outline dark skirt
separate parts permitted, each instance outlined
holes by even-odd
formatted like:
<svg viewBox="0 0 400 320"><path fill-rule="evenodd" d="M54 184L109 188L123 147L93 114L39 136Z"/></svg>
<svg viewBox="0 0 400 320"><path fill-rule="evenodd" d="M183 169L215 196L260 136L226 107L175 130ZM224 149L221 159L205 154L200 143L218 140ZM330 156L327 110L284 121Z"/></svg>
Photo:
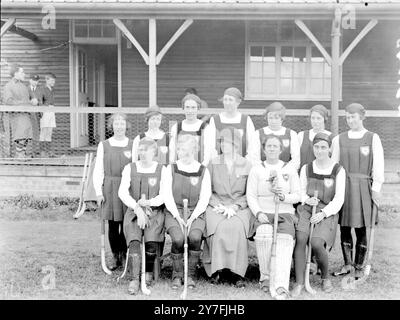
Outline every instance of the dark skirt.
<svg viewBox="0 0 400 320"><path fill-rule="evenodd" d="M320 238L324 240L328 249L333 247L336 235L336 231L339 217L337 213L324 219L320 222L314 226L313 234L312 238ZM297 209L299 220L297 226L296 231L300 231L305 233L309 236L310 228L310 220L312 211L311 206L307 205L299 205Z"/></svg>
<svg viewBox="0 0 400 320"><path fill-rule="evenodd" d="M165 238L165 230L164 226L165 214L163 210L153 209L153 214L149 218L150 225L143 230L138 226L137 221L137 217L133 209L129 208L128 209L125 214L123 224L123 229L126 240L127 246L132 241L142 241L142 237L143 233L145 242L163 242Z"/></svg>
<svg viewBox="0 0 400 320"><path fill-rule="evenodd" d="M168 210L166 210L165 219L165 228L168 233L169 229L173 227L176 227L180 229L180 226L178 222L172 215ZM205 228L206 224L204 218L204 213L203 213L195 220L193 222L189 231L196 229L200 230L203 235L205 232ZM177 209L181 212L182 210Z"/></svg>
<svg viewBox="0 0 400 320"><path fill-rule="evenodd" d="M278 218L278 226L277 233L279 233L290 234L294 239L295 235L295 226L297 223L297 219L295 215L294 214L286 213L279 213ZM253 225L254 231L253 237L255 235L256 229L263 223L260 223L256 218L255 221ZM267 216L269 220L269 224L273 226L274 224L274 214L267 214Z"/></svg>
<svg viewBox="0 0 400 320"><path fill-rule="evenodd" d="M102 207L102 219L105 220L119 221L123 221L124 213L127 209L127 208L123 203L118 196L118 190L120 185L121 179L120 177L109 177L105 176L104 180L103 191L104 199L104 203Z"/></svg>

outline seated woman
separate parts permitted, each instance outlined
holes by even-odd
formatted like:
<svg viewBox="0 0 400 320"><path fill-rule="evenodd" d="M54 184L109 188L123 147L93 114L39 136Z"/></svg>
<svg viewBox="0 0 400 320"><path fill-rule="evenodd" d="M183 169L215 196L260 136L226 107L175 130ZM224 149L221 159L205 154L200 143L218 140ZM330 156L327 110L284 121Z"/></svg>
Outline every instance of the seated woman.
<svg viewBox="0 0 400 320"><path fill-rule="evenodd" d="M330 250L334 243L338 221L338 213L344 202L346 175L345 170L337 163L332 160L329 155L331 144L331 136L324 133L317 133L313 140L313 148L316 159L310 163L302 167L300 175L302 204L297 209L299 216L299 222L296 229L296 243L294 255L295 261L296 284L292 292L293 297L299 296L304 285L305 268L306 260L305 251L309 235L311 223L315 225L311 241L311 246L319 268L321 270L322 288L325 292L329 292L333 289L331 282L328 278L328 254L326 249ZM317 205L317 214L311 218L312 206ZM318 197L314 199L314 191L318 191Z"/></svg>
<svg viewBox="0 0 400 320"><path fill-rule="evenodd" d="M300 148L298 144L298 140L297 133L293 130L287 128L282 125L286 115L286 108L279 102L274 102L267 106L264 115L267 122L267 126L259 129L255 132L254 143L254 147L251 151L252 155L251 157L254 164L260 163L265 160L265 156L263 148L263 141L270 136L276 136L281 139L283 148L279 159L285 162L290 162L295 169L298 170L300 161Z"/></svg>
<svg viewBox="0 0 400 320"><path fill-rule="evenodd" d="M310 123L312 128L308 130L302 131L298 133L298 138L300 149L300 170L304 165L314 161L315 157L313 150L313 139L317 133L322 132L328 135L331 135L331 132L325 129L326 122L328 121L328 110L322 105L314 105L310 110Z"/></svg>
<svg viewBox="0 0 400 320"><path fill-rule="evenodd" d="M185 114L185 119L175 124L171 128L171 137L169 147L170 163L174 163L176 160L176 141L179 134L190 134L196 137L198 145L198 152L195 156L195 159L204 165L207 166L210 160L211 149L210 148L210 142L212 138L210 135L210 127L204 122L198 118L198 114L202 101L197 95L191 94L187 94L182 100L182 107Z"/></svg>
<svg viewBox="0 0 400 320"><path fill-rule="evenodd" d="M160 186L161 178L164 173L165 167L153 160L157 151L157 145L155 141L146 137L140 140L139 145L138 152L140 160L134 163L128 164L124 169L122 173L122 178L118 193L119 197L128 208L124 217L123 228L127 246L129 247L129 256L132 280L129 285L128 292L134 295L138 293L139 287L139 278L141 266L141 255L140 244L144 235L146 258L146 281L149 286L153 279L153 268L158 244L164 241L164 222L165 214L162 206L164 202L160 192ZM144 193L146 199L141 199Z"/></svg>
<svg viewBox="0 0 400 320"><path fill-rule="evenodd" d="M241 141L240 133L236 130L229 132L225 132L221 137L221 143L222 154L216 158L212 159L208 167L211 177L212 189L212 193L209 205L206 211L206 240L204 244L203 259L203 263L206 272L209 277L213 275L213 283L220 281L222 269L229 269L233 273L233 278L234 282L237 287L244 287L245 283L243 278L246 272L248 264L248 246L247 239L249 235L250 223L254 219L247 205L246 194L246 188L247 178L252 164L238 153Z"/></svg>
<svg viewBox="0 0 400 320"><path fill-rule="evenodd" d="M177 153L178 159L176 163L168 165L164 179L162 193L166 208L165 227L172 240L171 252L172 260L172 288L177 289L182 285L183 271L184 233L183 228L187 226L188 230L188 247L189 251L188 260L188 288L194 288L195 284L194 280L196 267L199 262L200 258L202 240L205 228L204 213L208 205L211 194L211 184L209 170L193 158L197 152L197 142L195 136L188 134L178 136L177 147ZM183 219L183 200L188 199L189 216L186 225Z"/></svg>
<svg viewBox="0 0 400 320"><path fill-rule="evenodd" d="M295 223L296 219L293 204L300 202L300 184L297 170L290 164L285 164L279 157L283 148L281 141L278 137L267 137L263 144L263 149L267 159L260 165L253 167L250 172L247 185L247 199L249 207L257 219L255 226L256 231L255 240L257 254L260 270L260 284L261 288L264 292L268 291L271 268L274 268L275 283L271 284L275 289L277 294L275 299L284 299L288 297L289 280L295 233ZM278 222L276 245L276 265L270 267L271 254L273 238L273 230L274 216L277 201L279 201Z"/></svg>
<svg viewBox="0 0 400 320"><path fill-rule="evenodd" d="M109 267L110 270L114 270L124 265L126 250L126 243L122 228L123 219L127 208L118 196L118 189L120 184L123 168L132 161L132 152L133 144L132 140L126 137L126 131L128 124L126 114L115 113L109 118L108 122L109 128L113 129L113 136L106 140L99 143L97 150L97 154L95 164L93 171L93 185L97 198L97 203L101 211L101 219L108 220L108 236L113 258L112 263Z"/></svg>
<svg viewBox="0 0 400 320"><path fill-rule="evenodd" d="M138 146L141 139L147 136L157 142L158 149L154 160L166 166L169 162L169 154L168 150L169 142L169 134L160 129L163 117L161 109L157 105L148 107L145 113L145 121L148 126L148 130L136 136L133 141L133 152L132 156L133 162L138 161Z"/></svg>

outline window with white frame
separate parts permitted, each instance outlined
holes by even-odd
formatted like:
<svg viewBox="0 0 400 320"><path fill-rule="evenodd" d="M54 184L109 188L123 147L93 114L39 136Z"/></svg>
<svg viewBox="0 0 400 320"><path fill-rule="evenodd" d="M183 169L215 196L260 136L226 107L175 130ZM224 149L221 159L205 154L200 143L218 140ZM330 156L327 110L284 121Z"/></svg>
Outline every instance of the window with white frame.
<svg viewBox="0 0 400 320"><path fill-rule="evenodd" d="M77 43L117 43L116 28L112 20L92 20L86 19L84 20L81 19L77 20L73 20L73 41Z"/></svg>
<svg viewBox="0 0 400 320"><path fill-rule="evenodd" d="M245 95L246 99L275 100L329 100L331 96L331 72L330 67L321 53L299 28L295 25L294 21L279 21L275 22L252 22L247 24L246 29L246 89ZM330 29L326 26L326 22L313 22L311 30L322 43L326 51L330 54Z"/></svg>
<svg viewBox="0 0 400 320"><path fill-rule="evenodd" d="M79 92L82 93L87 93L88 76L87 71L88 67L87 66L87 56L85 52L79 49L78 54L78 70L79 88Z"/></svg>

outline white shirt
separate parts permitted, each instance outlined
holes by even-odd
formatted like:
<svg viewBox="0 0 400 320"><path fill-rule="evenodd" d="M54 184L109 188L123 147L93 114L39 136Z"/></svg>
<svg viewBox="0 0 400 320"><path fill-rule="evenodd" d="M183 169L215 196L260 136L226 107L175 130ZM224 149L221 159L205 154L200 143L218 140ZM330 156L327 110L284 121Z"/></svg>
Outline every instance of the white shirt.
<svg viewBox="0 0 400 320"><path fill-rule="evenodd" d="M304 136L305 131L302 131L297 134L299 147L300 149L303 142ZM317 133L312 129L310 130L309 131L309 140L312 142L314 138ZM324 130L320 132L326 134L328 135L331 135L331 132L327 130Z"/></svg>
<svg viewBox="0 0 400 320"><path fill-rule="evenodd" d="M97 153L96 157L95 166L93 172L93 184L96 194L98 197L103 195L102 192L102 187L104 179L104 149L103 144L104 143L100 142L97 149ZM117 140L113 137L112 137L108 139L108 140L111 146L120 147L126 147L128 144L129 140L126 136L123 140Z"/></svg>
<svg viewBox="0 0 400 320"><path fill-rule="evenodd" d="M321 211L325 212L326 216L328 217L335 214L339 212L344 202L345 192L346 178L346 174L344 168L342 167L337 174L336 179L335 193L334 197ZM301 169L300 175L301 195L301 202L304 204L305 201L310 198L307 194L307 187L308 181L306 169L306 164ZM312 163L314 173L322 175L330 175L335 164L335 163L325 169L321 169L317 167L315 159Z"/></svg>
<svg viewBox="0 0 400 320"><path fill-rule="evenodd" d="M203 139L204 144L201 146L202 150L200 151L204 153L202 165L207 166L209 162L212 152L209 141L212 141L212 136L210 130L209 125L206 125L203 131ZM170 157L170 163L174 163L177 159L176 152L177 126L177 123L172 126L171 131L171 135L169 147ZM204 122L197 118L196 122L188 124L186 120L183 120L182 125L182 130L190 132L197 132L200 128L203 123Z"/></svg>
<svg viewBox="0 0 400 320"><path fill-rule="evenodd" d="M40 126L41 128L46 127L56 128L56 124L55 113L53 112L43 112L43 114L40 120ZM51 91L53 90L52 87L48 86L46 87ZM48 107L55 107L52 105L48 105Z"/></svg>
<svg viewBox="0 0 400 320"><path fill-rule="evenodd" d="M384 182L384 152L381 141L378 135L375 133L373 134L372 143L373 160L372 167L372 191L380 192L382 185ZM331 159L335 162L340 163L340 156L339 135L333 138L332 145L332 155ZM367 131L364 127L364 129L360 131L355 131L349 130L347 133L349 139L361 139Z"/></svg>
<svg viewBox="0 0 400 320"><path fill-rule="evenodd" d="M166 169L163 184L162 192L165 205L171 214L175 217L179 216L179 212L175 203L173 195L172 184L173 180L172 175L172 165L168 165ZM207 168L205 168L201 186L200 191L199 199L197 204L195 208L192 213L192 216L196 218L203 213L206 209L208 205L211 194L211 181L209 172ZM180 159L176 163L179 170L191 173L198 172L201 163L194 161L189 165L184 164Z"/></svg>
<svg viewBox="0 0 400 320"><path fill-rule="evenodd" d="M130 194L129 190L131 186L131 164L129 164L124 167L122 174L122 177L118 193L118 195L122 202L127 206L132 209L136 208L137 202ZM160 190L159 194L155 197L150 199L145 199L150 201L150 206L155 207L161 206L164 202L161 192L163 180L162 178L165 174L165 168L163 165L161 172ZM158 165L157 161L153 161L152 165L148 168L144 168L141 162L137 160L136 164L137 172L140 173L155 173Z"/></svg>
<svg viewBox="0 0 400 320"><path fill-rule="evenodd" d="M298 140L297 134L294 130L290 130L290 148L291 160L288 162L298 171L300 164L300 146ZM261 147L260 136L259 131L256 130L254 140L254 148L255 149L251 150L252 154L253 164L261 164ZM273 131L267 126L262 129L266 135L275 134L273 135L281 136L285 135L286 127L281 127L278 131Z"/></svg>
<svg viewBox="0 0 400 320"><path fill-rule="evenodd" d="M247 152L245 156L251 163L252 161L251 156L251 152L254 148L254 144L255 140L254 138L255 132L255 128L250 116L248 116L246 130L246 134ZM209 124L210 130L210 136L214 138L210 139L211 158L217 157L218 153L216 149L216 128L214 120L214 117L211 117ZM219 114L221 122L227 124L232 124L232 123L236 124L241 122L241 117L242 115L239 111L236 116L232 118L228 118L222 113Z"/></svg>
<svg viewBox="0 0 400 320"><path fill-rule="evenodd" d="M247 189L246 194L249 207L254 215L256 216L258 212L271 213L272 215L275 211L274 193L271 190L271 185L268 181L272 170L277 171L278 183L282 188L285 197L284 201L280 201L279 209L279 213L287 213L294 214L295 212L293 204L300 202L300 180L296 169L292 165L288 164L284 165L283 161L280 160L276 165L267 164L264 160L265 167L260 164L253 167L250 171L247 183Z"/></svg>
<svg viewBox="0 0 400 320"><path fill-rule="evenodd" d="M133 142L132 157L132 162L135 162L139 160L138 153L138 148L140 140L141 140L140 135L138 135L134 138ZM161 130L155 134L151 133L153 132L147 131L145 132L145 136L153 139L154 140L159 140L163 138L165 134L165 132Z"/></svg>

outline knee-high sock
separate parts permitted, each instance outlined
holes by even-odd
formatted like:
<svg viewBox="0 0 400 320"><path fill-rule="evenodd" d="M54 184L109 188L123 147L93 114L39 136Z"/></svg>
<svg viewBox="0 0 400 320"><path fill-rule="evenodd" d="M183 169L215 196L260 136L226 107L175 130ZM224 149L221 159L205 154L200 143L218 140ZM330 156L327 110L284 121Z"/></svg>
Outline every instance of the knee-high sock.
<svg viewBox="0 0 400 320"><path fill-rule="evenodd" d="M275 288L281 287L287 290L289 289L289 282L291 265L293 249L294 242L292 236L288 234L278 233L277 236L276 259Z"/></svg>
<svg viewBox="0 0 400 320"><path fill-rule="evenodd" d="M308 238L307 234L303 232L297 231L296 234L296 243L294 251L295 266L296 282L298 284L304 284L304 280L306 263L306 250Z"/></svg>
<svg viewBox="0 0 400 320"><path fill-rule="evenodd" d="M254 237L259 265L260 271L260 281L262 281L269 278L270 274L270 264L272 244L273 227L268 224L261 224L257 229L256 236Z"/></svg>
<svg viewBox="0 0 400 320"><path fill-rule="evenodd" d="M321 278L323 279L327 279L328 275L328 254L325 248L325 242L323 239L319 238L312 238L311 243L314 252L316 257L318 266L321 271Z"/></svg>

